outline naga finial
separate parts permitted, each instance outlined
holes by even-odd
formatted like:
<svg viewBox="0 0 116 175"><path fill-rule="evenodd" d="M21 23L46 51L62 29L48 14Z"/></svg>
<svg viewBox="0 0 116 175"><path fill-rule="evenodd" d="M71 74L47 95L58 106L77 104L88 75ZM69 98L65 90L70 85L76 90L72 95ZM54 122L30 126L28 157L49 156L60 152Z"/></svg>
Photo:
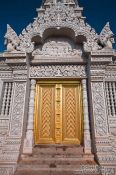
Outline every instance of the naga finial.
<svg viewBox="0 0 116 175"><path fill-rule="evenodd" d="M20 40L19 39L16 33L11 27L8 23L7 25L7 31L4 37L5 39L5 44L7 47L7 51L10 52L15 51L17 46L18 45Z"/></svg>
<svg viewBox="0 0 116 175"><path fill-rule="evenodd" d="M108 21L102 30L99 37L100 44L105 47L109 48L113 48L113 43L115 43L114 39L114 35L110 28L110 25Z"/></svg>

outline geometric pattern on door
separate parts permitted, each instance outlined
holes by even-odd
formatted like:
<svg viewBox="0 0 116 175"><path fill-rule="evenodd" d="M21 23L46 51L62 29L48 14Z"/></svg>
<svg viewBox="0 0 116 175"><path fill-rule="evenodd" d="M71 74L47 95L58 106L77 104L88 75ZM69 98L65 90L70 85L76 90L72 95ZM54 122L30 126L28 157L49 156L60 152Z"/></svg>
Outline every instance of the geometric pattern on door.
<svg viewBox="0 0 116 175"><path fill-rule="evenodd" d="M38 81L36 85L35 101L34 120L34 132L35 144L81 144L82 138L82 132L83 128L82 119L82 102L81 89L81 85L80 81Z"/></svg>

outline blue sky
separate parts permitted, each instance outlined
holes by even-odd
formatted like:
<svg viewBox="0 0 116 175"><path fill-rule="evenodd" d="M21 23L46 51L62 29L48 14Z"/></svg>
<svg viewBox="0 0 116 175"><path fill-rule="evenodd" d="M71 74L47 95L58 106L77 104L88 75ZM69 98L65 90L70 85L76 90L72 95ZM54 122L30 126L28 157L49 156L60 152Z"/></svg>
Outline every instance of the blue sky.
<svg viewBox="0 0 116 175"><path fill-rule="evenodd" d="M36 9L37 8L40 6L42 0L0 0L0 51L2 51L5 49L4 44L4 35L6 31L6 28L7 24L10 24L11 26L16 32L19 35L24 28L31 22L33 21L33 18L37 16ZM83 7L84 7L84 11L83 16L87 17L86 18L86 21L95 29L97 33L101 33L100 32L108 20L110 22L111 28L114 34L116 34L116 0L78 0L80 6ZM114 48L116 48L116 44L115 43Z"/></svg>

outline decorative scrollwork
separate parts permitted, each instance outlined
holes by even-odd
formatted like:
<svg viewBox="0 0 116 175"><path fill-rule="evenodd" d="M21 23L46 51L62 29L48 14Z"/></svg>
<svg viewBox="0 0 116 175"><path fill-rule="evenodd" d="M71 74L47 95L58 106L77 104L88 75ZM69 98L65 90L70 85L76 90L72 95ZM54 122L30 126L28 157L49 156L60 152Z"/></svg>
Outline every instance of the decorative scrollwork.
<svg viewBox="0 0 116 175"><path fill-rule="evenodd" d="M38 77L36 78L42 77L40 78L45 77L77 77L75 78L80 77L85 77L86 75L85 70L85 66L69 65L50 65L46 66L41 66L31 67L30 70L30 77L36 77L34 78Z"/></svg>

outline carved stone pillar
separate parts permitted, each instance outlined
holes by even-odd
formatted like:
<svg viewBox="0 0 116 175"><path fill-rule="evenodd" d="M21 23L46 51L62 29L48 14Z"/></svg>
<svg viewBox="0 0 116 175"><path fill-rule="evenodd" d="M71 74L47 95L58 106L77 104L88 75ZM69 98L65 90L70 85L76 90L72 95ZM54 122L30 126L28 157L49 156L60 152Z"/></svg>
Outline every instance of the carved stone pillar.
<svg viewBox="0 0 116 175"><path fill-rule="evenodd" d="M3 85L3 82L0 78L0 100L1 98Z"/></svg>
<svg viewBox="0 0 116 175"><path fill-rule="evenodd" d="M83 96L83 103L84 117L84 150L86 154L91 154L91 146L90 131L89 122L88 107L87 92L86 83L86 79L83 79L82 82Z"/></svg>
<svg viewBox="0 0 116 175"><path fill-rule="evenodd" d="M34 108L34 100L35 90L36 80L32 79L31 82L30 98L29 102L29 106L28 121L27 128L26 137L24 141L24 145L23 152L25 154L32 154L33 142L33 122Z"/></svg>

